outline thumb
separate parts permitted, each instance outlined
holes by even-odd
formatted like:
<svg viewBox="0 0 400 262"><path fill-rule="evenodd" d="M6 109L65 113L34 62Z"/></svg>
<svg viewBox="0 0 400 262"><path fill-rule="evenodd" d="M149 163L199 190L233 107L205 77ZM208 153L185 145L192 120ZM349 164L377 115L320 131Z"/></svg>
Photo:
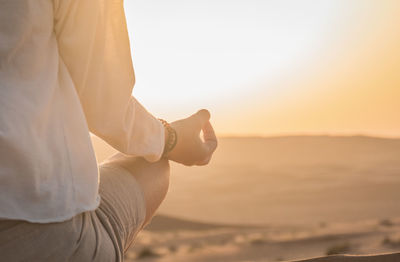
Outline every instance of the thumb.
<svg viewBox="0 0 400 262"><path fill-rule="evenodd" d="M210 115L209 111L205 109L201 109L196 113L191 116L191 117L196 123L199 127L203 127L209 120L210 119Z"/></svg>

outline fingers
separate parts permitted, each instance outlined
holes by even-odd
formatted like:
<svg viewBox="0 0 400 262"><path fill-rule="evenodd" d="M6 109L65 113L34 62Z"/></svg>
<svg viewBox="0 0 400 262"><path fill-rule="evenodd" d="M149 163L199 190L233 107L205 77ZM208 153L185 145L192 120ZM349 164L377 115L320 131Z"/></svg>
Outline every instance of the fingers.
<svg viewBox="0 0 400 262"><path fill-rule="evenodd" d="M196 163L196 165L201 166L207 165L210 161L211 159L211 155L204 160Z"/></svg>
<svg viewBox="0 0 400 262"><path fill-rule="evenodd" d="M194 114L189 118L193 119L198 127L202 127L205 123L209 121L210 117L210 115L209 111L205 109L202 109L197 112L197 113Z"/></svg>
<svg viewBox="0 0 400 262"><path fill-rule="evenodd" d="M186 127L187 137L189 139L195 139L189 142L184 144L193 146L191 152L181 156L186 159L179 162L189 166L194 165L204 165L208 164L211 159L213 153L217 147L217 138L210 122L210 114L208 110L202 109L183 121ZM202 135L203 141L200 137L200 131L202 131ZM179 141L178 144L179 147Z"/></svg>
<svg viewBox="0 0 400 262"><path fill-rule="evenodd" d="M216 150L218 142L217 143L217 138L215 134L214 130L210 122L208 120L204 125L202 129L204 142L202 143L203 159L203 160L198 162L197 165L204 165L208 164L211 159L213 152Z"/></svg>
<svg viewBox="0 0 400 262"><path fill-rule="evenodd" d="M208 148L209 152L214 152L217 146L217 138L213 128L209 120L203 126L202 130L203 132L204 145Z"/></svg>

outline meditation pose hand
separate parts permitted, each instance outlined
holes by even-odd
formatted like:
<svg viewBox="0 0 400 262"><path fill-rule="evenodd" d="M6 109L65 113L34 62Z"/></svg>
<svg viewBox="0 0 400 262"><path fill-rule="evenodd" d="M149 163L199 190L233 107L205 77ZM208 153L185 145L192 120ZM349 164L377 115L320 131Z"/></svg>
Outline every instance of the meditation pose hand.
<svg viewBox="0 0 400 262"><path fill-rule="evenodd" d="M170 123L172 128L174 128L177 134L177 145L165 156L171 160L188 166L195 165L206 165L210 161L211 157L217 146L217 139L212 126L209 120L210 118L210 114L207 110L203 109L187 118ZM203 131L203 139L200 138L200 132Z"/></svg>

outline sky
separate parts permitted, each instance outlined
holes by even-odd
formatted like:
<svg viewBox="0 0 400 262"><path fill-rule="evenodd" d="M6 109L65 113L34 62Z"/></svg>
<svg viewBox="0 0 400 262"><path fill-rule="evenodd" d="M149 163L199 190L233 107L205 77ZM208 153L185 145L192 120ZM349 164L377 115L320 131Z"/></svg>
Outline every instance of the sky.
<svg viewBox="0 0 400 262"><path fill-rule="evenodd" d="M170 121L186 117L203 107L209 109L212 115L212 122L218 135L255 136L313 134L350 135L367 135L400 137L400 0L313 0L278 0L274 1L260 0L125 0L125 9L137 82L132 94L154 115Z"/></svg>

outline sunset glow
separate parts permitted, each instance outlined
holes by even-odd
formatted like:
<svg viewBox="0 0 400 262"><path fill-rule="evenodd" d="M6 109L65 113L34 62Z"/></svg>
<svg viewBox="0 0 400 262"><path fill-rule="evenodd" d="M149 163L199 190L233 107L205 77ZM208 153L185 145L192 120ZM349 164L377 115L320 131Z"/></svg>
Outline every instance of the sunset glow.
<svg viewBox="0 0 400 262"><path fill-rule="evenodd" d="M223 135L337 134L363 134L385 136L400 136L400 124L398 113L400 109L400 20L398 16L400 5L398 1L267 1L185 1L181 0L165 1L150 1L138 0L125 3L137 82L133 93L155 115L172 120L183 117L202 107L209 108L212 113L212 120L218 134Z"/></svg>

